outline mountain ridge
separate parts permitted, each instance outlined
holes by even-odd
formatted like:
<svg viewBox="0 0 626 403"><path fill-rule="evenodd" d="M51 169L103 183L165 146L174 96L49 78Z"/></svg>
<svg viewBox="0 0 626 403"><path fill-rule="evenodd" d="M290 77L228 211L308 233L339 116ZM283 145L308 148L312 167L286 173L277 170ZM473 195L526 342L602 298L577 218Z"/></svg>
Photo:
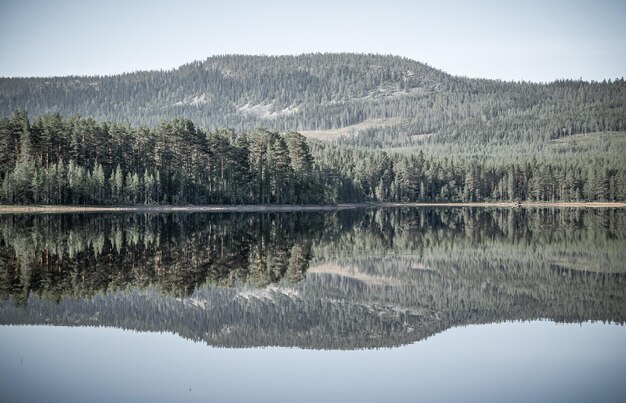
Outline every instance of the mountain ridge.
<svg viewBox="0 0 626 403"><path fill-rule="evenodd" d="M359 52L328 52L320 51L318 52L309 52L293 54L266 54L260 53L256 54L236 53L227 53L210 55L203 59L197 59L169 68L155 68L141 69L102 74L75 74L53 75L13 76L6 76L0 75L0 79L47 79L70 78L105 78L145 73L165 73L174 72L190 66L206 63L210 59L237 57L277 59L278 58L297 58L311 56L342 55L388 57L407 61L417 63L451 77L467 80L488 81L512 84L524 84L547 85L566 82L579 82L591 84L624 80L624 76L618 77L606 77L602 79L594 79L588 80L581 77L577 79L565 77L542 81L493 78L484 76L474 76L450 73L443 69L433 66L428 63L409 57L391 53Z"/></svg>
<svg viewBox="0 0 626 403"><path fill-rule="evenodd" d="M206 63L211 59L234 58L282 59L294 59L323 56L359 56L370 57L391 58L419 64L431 69L436 70L445 75L468 79L482 79L507 82L514 82L516 81L453 75L441 69L431 66L427 63L408 57L390 53L386 54L381 53L341 52L321 52L309 52L294 54L255 54L233 53L216 54L208 56L203 59L196 59L192 61L183 63L175 67L169 68L140 69L107 74L74 74L41 76L0 76L0 79L26 79L69 78L103 78L144 73L168 73L177 71L188 67Z"/></svg>

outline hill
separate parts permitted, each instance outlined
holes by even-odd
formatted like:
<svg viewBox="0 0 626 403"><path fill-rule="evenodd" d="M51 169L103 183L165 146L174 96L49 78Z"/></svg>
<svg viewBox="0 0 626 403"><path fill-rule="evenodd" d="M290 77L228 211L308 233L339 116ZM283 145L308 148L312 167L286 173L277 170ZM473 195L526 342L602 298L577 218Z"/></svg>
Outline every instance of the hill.
<svg viewBox="0 0 626 403"><path fill-rule="evenodd" d="M0 78L0 116L9 117L16 109L28 111L31 117L57 112L67 117L77 114L101 120L124 122L136 125L156 126L161 120L181 117L193 120L199 127L214 128L228 127L245 132L260 126L279 131L298 131L319 139L327 138L354 145L380 147L453 143L473 146L488 144L529 144L542 143L579 133L626 131L626 84L623 79L605 82L559 81L547 84L507 82L456 77L410 59L393 56L342 53L338 54L309 54L294 56L253 56L233 55L217 56L187 64L171 71L145 71L109 76L30 78Z"/></svg>

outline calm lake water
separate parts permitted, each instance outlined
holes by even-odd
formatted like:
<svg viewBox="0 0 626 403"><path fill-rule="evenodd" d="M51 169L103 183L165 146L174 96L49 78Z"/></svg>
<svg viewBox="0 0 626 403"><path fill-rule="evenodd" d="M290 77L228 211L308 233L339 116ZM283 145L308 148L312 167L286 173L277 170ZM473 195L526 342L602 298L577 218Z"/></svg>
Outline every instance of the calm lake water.
<svg viewBox="0 0 626 403"><path fill-rule="evenodd" d="M626 393L626 210L544 209L392 208L321 212L251 213L0 215L0 402L159 401L245 402L518 401L622 401Z"/></svg>

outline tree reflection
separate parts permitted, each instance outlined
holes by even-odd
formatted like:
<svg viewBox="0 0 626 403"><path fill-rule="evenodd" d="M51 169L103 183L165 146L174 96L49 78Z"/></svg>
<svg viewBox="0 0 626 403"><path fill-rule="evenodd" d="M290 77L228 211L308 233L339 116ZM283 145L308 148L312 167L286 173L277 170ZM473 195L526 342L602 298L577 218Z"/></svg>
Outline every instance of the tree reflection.
<svg viewBox="0 0 626 403"><path fill-rule="evenodd" d="M0 216L0 298L1 323L43 323L118 326L126 329L172 331L188 338L222 346L257 346L282 345L315 348L356 348L398 345L419 340L452 326L510 320L548 319L567 322L598 321L626 322L626 215L623 210L511 209L367 209L317 213L146 214Z"/></svg>
<svg viewBox="0 0 626 403"><path fill-rule="evenodd" d="M180 297L190 296L198 287L208 284L227 286L245 284L260 287L279 282L287 275L290 281L299 281L308 267L311 256L311 243L308 239L324 228L324 216L297 213L285 215L272 214L182 215L141 215L97 216L79 215L25 216L1 217L0 224L1 297L5 299L10 298L18 305L25 304L30 293L58 302L64 297L85 298L104 293L132 288L154 287L164 294Z"/></svg>

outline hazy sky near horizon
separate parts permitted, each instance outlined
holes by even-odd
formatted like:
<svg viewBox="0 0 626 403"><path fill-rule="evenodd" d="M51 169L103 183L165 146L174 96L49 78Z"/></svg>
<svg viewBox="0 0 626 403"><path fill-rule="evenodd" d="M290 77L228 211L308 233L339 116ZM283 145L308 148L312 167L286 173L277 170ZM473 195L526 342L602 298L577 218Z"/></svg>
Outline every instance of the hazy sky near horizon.
<svg viewBox="0 0 626 403"><path fill-rule="evenodd" d="M0 76L103 75L150 69L171 69L185 63L219 54L294 54L314 52L361 52L402 55L456 75L512 80L547 81L563 78L593 80L612 79L626 76L626 0L568 1L397 1L254 1L90 1L0 0Z"/></svg>

